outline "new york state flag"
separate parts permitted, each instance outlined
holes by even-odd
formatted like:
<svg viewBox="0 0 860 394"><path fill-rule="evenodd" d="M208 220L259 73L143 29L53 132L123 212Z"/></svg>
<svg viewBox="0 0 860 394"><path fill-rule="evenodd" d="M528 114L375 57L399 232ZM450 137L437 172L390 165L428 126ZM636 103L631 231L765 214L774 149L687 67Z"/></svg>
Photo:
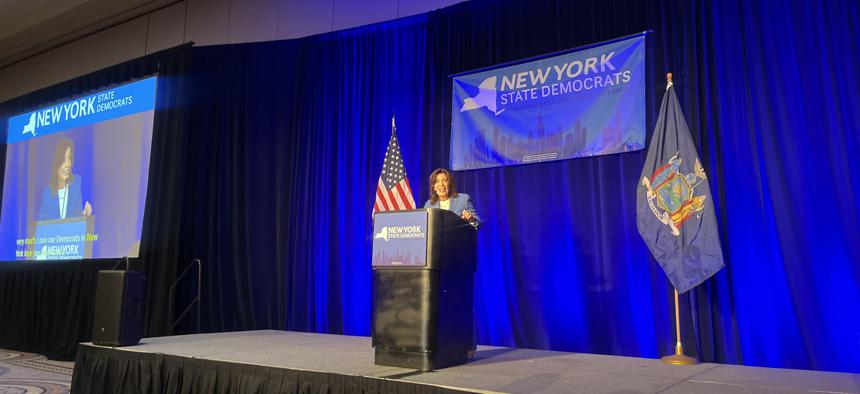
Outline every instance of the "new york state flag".
<svg viewBox="0 0 860 394"><path fill-rule="evenodd" d="M701 164L686 121L680 107L671 79L663 98L658 118L637 189L637 226L641 236L679 294L687 291L703 282L724 267L724 263L712 197L707 177Z"/></svg>

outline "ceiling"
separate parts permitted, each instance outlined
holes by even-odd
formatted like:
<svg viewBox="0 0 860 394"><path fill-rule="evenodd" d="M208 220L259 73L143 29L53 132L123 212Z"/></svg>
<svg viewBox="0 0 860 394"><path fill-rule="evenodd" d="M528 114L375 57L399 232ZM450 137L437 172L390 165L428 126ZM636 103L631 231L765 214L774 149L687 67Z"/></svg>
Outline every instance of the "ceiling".
<svg viewBox="0 0 860 394"><path fill-rule="evenodd" d="M171 4L176 3L180 0L0 0L0 68L10 65L88 35L135 18Z"/></svg>

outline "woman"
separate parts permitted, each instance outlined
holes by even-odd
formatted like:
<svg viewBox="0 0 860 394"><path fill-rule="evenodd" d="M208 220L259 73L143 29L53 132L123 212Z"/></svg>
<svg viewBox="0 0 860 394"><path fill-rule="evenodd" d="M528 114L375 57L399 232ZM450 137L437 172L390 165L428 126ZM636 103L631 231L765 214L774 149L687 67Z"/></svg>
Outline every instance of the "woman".
<svg viewBox="0 0 860 394"><path fill-rule="evenodd" d="M458 193L456 189L456 185L449 171L443 168L438 168L432 172L429 178L430 194L430 199L424 204L424 208L439 208L449 210L458 214L465 220L469 222L477 228L480 224L480 219L467 193Z"/></svg>
<svg viewBox="0 0 860 394"><path fill-rule="evenodd" d="M39 211L38 220L62 219L80 216L89 216L92 212L92 208L89 202L82 202L80 177L70 171L74 162L74 143L67 138L61 138L56 147L51 168L52 172L49 184L43 191L41 207Z"/></svg>
<svg viewBox="0 0 860 394"><path fill-rule="evenodd" d="M480 225L480 219L467 193L458 193L456 189L456 185L449 171L443 168L438 168L432 172L429 178L430 194L430 199L424 204L424 208L437 208L446 209L459 214L465 220L477 229ZM466 355L467 358L473 358L477 347L474 322L473 326L471 342L471 346Z"/></svg>

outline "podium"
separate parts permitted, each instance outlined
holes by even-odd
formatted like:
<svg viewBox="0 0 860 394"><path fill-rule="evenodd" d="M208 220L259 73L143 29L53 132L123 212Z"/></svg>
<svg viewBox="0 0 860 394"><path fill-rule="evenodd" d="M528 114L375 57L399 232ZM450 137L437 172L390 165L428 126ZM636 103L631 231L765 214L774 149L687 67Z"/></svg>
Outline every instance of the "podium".
<svg viewBox="0 0 860 394"><path fill-rule="evenodd" d="M468 351L473 347L473 278L476 267L476 229L451 211L436 208L376 213L374 221L373 254L372 260L373 276L373 313L372 338L376 364L428 371L466 362Z"/></svg>
<svg viewBox="0 0 860 394"><path fill-rule="evenodd" d="M33 247L31 260L49 260L86 259L92 257L92 241L87 239L87 234L93 234L95 215L80 216L63 219L45 220L35 222L34 240L36 240Z"/></svg>

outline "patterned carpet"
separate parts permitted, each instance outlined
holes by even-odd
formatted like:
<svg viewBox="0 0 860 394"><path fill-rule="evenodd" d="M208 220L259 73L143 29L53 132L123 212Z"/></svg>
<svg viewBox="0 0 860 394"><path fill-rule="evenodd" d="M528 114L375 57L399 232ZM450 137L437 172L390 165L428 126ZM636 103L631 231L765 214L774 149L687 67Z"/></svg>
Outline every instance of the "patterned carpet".
<svg viewBox="0 0 860 394"><path fill-rule="evenodd" d="M0 349L0 394L48 394L69 393L74 363L50 360L41 355Z"/></svg>

